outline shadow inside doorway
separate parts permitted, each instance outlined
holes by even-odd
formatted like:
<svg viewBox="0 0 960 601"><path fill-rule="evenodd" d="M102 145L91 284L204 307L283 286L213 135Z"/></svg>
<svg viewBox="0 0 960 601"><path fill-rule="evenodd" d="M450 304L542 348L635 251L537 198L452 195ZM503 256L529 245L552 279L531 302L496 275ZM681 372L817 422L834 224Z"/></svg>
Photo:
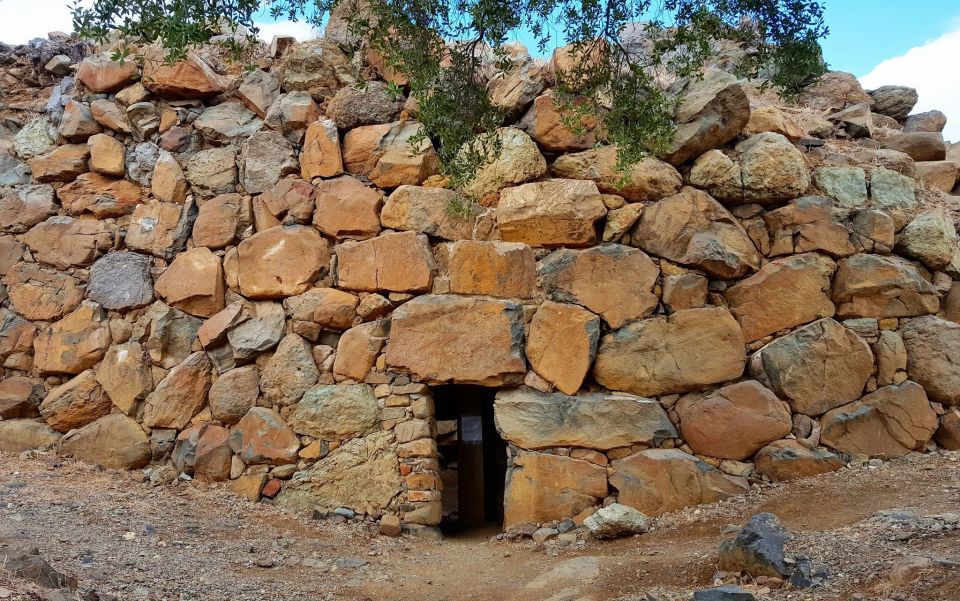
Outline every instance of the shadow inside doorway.
<svg viewBox="0 0 960 601"><path fill-rule="evenodd" d="M493 408L495 388L465 385L447 385L433 388L438 434L437 439L442 482L443 518L441 528L446 536L464 536L491 535L499 532L502 526L504 489L507 460L506 444L495 430Z"/></svg>

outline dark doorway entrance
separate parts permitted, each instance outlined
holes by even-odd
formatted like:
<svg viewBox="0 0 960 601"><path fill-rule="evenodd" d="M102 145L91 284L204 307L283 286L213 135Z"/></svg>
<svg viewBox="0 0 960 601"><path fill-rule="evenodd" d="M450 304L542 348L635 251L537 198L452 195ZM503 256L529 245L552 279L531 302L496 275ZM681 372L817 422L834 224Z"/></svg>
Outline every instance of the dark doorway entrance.
<svg viewBox="0 0 960 601"><path fill-rule="evenodd" d="M503 502L506 465L506 444L496 431L493 412L495 389L478 386L450 385L433 388L438 432L438 446L443 487L443 530L449 534L477 529L486 526L495 526L498 531L503 521Z"/></svg>

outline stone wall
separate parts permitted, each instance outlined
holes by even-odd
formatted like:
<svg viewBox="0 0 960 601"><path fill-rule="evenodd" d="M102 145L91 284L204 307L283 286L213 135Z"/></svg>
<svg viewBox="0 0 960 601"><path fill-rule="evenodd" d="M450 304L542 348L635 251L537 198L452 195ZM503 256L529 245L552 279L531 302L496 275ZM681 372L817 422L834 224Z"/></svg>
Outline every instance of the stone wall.
<svg viewBox="0 0 960 601"><path fill-rule="evenodd" d="M943 143L941 114L909 115L917 95L907 88L882 88L867 94L850 74L830 73L793 107L770 101L769 93L714 68L701 80L678 83L677 138L662 160L646 158L622 177L591 120L575 133L562 124L550 94L552 65L525 58L513 71L491 75L488 90L516 123L499 131L504 151L469 186L474 203L446 186L430 142L414 148L415 106L389 95L382 80L354 85L368 69L325 40L273 48L253 72L239 73L208 48L173 66L150 60L138 82L135 64L82 53L72 41L58 40L28 47L2 49L7 118L0 124L0 362L0 452L46 449L111 468L140 469L156 483L178 476L227 481L241 495L326 512L345 507L370 517L397 516L411 528L435 526L442 516L432 385L451 383L496 387L496 426L509 445L505 527L582 516L612 498L652 515L741 493L753 482L781 480L836 470L850 461L960 447L960 257L956 224L957 150Z"/></svg>

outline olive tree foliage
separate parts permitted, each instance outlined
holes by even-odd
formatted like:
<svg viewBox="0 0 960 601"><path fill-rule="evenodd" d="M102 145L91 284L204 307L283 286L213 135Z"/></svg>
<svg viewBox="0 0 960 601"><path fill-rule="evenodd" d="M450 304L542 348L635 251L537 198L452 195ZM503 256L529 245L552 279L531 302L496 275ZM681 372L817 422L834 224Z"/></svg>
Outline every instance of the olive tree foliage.
<svg viewBox="0 0 960 601"><path fill-rule="evenodd" d="M95 0L90 8L74 7L74 27L79 34L103 41L115 30L122 39L162 43L172 59L181 57L190 46L205 42L228 26L243 26L255 33L254 14L267 8L274 17L309 21L319 26L332 11L346 24L355 43L345 51L377 56L391 72L402 75L402 85L390 84L393 91L410 93L418 102L418 118L439 154L444 172L457 186L466 183L479 166L499 150L495 133L505 118L486 93L486 83L491 67L509 71L514 60L508 42L522 32L533 38L542 53L561 41L571 46L562 70L557 71L553 91L565 123L576 129L584 113L599 117L599 139L618 146L618 164L622 168L644 157L662 152L670 143L674 129L672 121L674 102L657 73L669 73L672 78L696 77L721 42L737 44L742 52L736 75L761 79L786 95L795 94L825 72L818 40L826 34L822 4L813 0ZM622 33L628 26L643 39L643 44L627 43Z"/></svg>

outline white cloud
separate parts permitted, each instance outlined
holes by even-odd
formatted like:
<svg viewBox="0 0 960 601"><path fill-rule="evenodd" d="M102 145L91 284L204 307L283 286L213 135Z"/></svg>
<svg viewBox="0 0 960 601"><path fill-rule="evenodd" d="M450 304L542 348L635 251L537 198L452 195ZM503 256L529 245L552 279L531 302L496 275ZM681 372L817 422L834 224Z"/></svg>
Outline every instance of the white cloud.
<svg viewBox="0 0 960 601"><path fill-rule="evenodd" d="M271 41L274 35L292 35L300 42L316 38L319 35L317 31L310 23L296 22L286 20L272 23L255 22L255 26L260 30L258 34L260 38L268 43Z"/></svg>
<svg viewBox="0 0 960 601"><path fill-rule="evenodd" d="M68 0L0 0L0 42L11 44L23 44L34 38L46 38L47 33L53 31L61 31L69 33L73 30L72 21Z"/></svg>
<svg viewBox="0 0 960 601"><path fill-rule="evenodd" d="M903 55L882 61L871 72L859 78L865 89L873 89L885 85L904 85L917 88L919 100L914 112L921 112L937 109L946 114L949 119L944 134L947 140L960 141L960 88L953 62L960 54L960 19L956 19L952 31L922 45L911 49Z"/></svg>

